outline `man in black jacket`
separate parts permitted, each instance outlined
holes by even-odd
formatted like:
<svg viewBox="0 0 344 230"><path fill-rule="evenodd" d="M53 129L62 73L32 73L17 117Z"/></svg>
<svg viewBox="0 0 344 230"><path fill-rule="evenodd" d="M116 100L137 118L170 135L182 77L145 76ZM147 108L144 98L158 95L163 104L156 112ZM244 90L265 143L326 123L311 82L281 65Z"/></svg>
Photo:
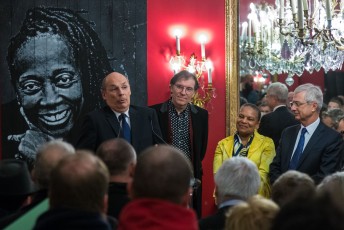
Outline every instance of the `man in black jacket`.
<svg viewBox="0 0 344 230"><path fill-rule="evenodd" d="M171 98L163 103L151 106L153 107L157 113L159 122L162 132L162 137L166 143L176 147L182 151L193 164L195 178L202 180L202 166L201 162L205 156L208 138L208 112L204 109L192 104L191 101L196 92L199 87L197 79L195 75L185 70L174 75L170 82ZM193 197L193 208L196 210L199 217L201 216L201 201L202 197L201 188L198 188Z"/></svg>
<svg viewBox="0 0 344 230"><path fill-rule="evenodd" d="M276 82L271 84L268 88L266 96L266 101L269 106L273 112L267 114L262 117L258 131L262 135L272 138L274 142L275 149L277 149L281 135L282 131L287 127L300 123L295 119L294 115L290 112L286 105L288 101L288 90L285 84L278 82Z"/></svg>

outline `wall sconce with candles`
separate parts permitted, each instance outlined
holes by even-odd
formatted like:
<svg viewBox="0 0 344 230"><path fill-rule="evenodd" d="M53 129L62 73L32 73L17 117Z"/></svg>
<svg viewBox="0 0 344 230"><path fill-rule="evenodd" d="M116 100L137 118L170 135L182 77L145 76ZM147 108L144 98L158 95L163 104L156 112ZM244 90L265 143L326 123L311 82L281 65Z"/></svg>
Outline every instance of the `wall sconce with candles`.
<svg viewBox="0 0 344 230"><path fill-rule="evenodd" d="M199 39L201 46L201 58L199 61L197 57L193 52L187 62L185 58L181 53L180 46L181 30L176 29L174 32L174 35L176 39L176 55L171 57L169 64L170 63L171 68L175 74L182 70L186 70L196 75L200 87L192 99L192 103L200 107L205 108L210 112L212 109L211 99L217 97L215 89L212 85L212 73L214 69L212 63L209 58L206 58L205 45L207 39L205 35L200 35ZM207 74L207 84L205 84L205 74Z"/></svg>

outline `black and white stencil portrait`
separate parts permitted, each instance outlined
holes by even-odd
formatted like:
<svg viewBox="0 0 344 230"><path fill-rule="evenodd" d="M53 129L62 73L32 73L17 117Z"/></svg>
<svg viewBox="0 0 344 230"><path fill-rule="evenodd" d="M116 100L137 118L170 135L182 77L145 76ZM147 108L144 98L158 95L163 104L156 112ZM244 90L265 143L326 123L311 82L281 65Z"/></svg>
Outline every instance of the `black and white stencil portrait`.
<svg viewBox="0 0 344 230"><path fill-rule="evenodd" d="M2 101L1 119L2 151L2 158L14 158L26 160L31 168L34 160L37 148L44 142L54 139L59 138L72 142L78 131L78 125L82 115L101 106L102 102L100 91L102 78L114 69L132 77L143 79L145 76L136 76L136 72L127 71L134 68L129 64L138 65L136 60L128 60L119 53L107 50L95 29L98 25L93 21L87 20L85 16L90 11L82 9L75 10L65 7L35 6L26 10L25 16L18 31L14 32L8 40L6 58L8 69L10 85L13 89L15 97L13 100ZM123 6L126 1L99 1L105 4L118 2L118 6ZM125 50L123 45L122 52L136 52L136 50ZM110 5L113 13L115 5ZM2 73L3 77L8 73Z"/></svg>

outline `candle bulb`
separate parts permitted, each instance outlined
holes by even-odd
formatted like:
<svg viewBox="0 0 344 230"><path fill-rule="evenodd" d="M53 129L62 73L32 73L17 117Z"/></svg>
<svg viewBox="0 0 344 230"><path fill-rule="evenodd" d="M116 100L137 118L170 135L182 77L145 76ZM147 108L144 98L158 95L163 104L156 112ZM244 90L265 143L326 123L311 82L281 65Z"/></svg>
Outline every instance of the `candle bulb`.
<svg viewBox="0 0 344 230"><path fill-rule="evenodd" d="M247 36L247 28L248 24L246 21L242 23L242 27L241 40L243 42L246 40Z"/></svg>
<svg viewBox="0 0 344 230"><path fill-rule="evenodd" d="M174 33L176 40L176 53L179 57L180 53L180 39L182 32L180 29L176 29L174 32Z"/></svg>
<svg viewBox="0 0 344 230"><path fill-rule="evenodd" d="M279 14L279 18L282 19L284 18L284 0L280 0L280 7Z"/></svg>
<svg viewBox="0 0 344 230"><path fill-rule="evenodd" d="M303 0L302 4L303 2L303 10L308 10L308 4L307 0Z"/></svg>
<svg viewBox="0 0 344 230"><path fill-rule="evenodd" d="M299 29L303 29L304 27L303 22L304 24L304 19L303 17L304 15L302 3L302 0L298 0L298 15Z"/></svg>
<svg viewBox="0 0 344 230"><path fill-rule="evenodd" d="M205 45L203 41L201 44L201 55L203 61L205 58Z"/></svg>
<svg viewBox="0 0 344 230"><path fill-rule="evenodd" d="M249 21L248 28L248 39L249 37L248 42L250 45L251 43L251 37L252 25L251 14L249 14L248 17Z"/></svg>
<svg viewBox="0 0 344 230"><path fill-rule="evenodd" d="M290 4L292 9L292 14L296 14L296 7L295 0L290 0Z"/></svg>
<svg viewBox="0 0 344 230"><path fill-rule="evenodd" d="M177 55L180 55L180 37L179 39L178 35L176 35L176 49Z"/></svg>
<svg viewBox="0 0 344 230"><path fill-rule="evenodd" d="M212 70L210 67L208 70L208 85L211 85L212 83L212 78L211 73L212 75Z"/></svg>
<svg viewBox="0 0 344 230"><path fill-rule="evenodd" d="M212 67L213 69L212 64L213 63L209 60L208 59L205 63L206 68L208 73L208 85L211 85L212 83Z"/></svg>
<svg viewBox="0 0 344 230"><path fill-rule="evenodd" d="M204 60L206 59L205 52L205 48L206 36L202 34L201 36L200 34L199 40L201 44L201 59Z"/></svg>
<svg viewBox="0 0 344 230"><path fill-rule="evenodd" d="M331 12L331 5L330 0L326 0L326 13L327 19L328 21L332 19Z"/></svg>

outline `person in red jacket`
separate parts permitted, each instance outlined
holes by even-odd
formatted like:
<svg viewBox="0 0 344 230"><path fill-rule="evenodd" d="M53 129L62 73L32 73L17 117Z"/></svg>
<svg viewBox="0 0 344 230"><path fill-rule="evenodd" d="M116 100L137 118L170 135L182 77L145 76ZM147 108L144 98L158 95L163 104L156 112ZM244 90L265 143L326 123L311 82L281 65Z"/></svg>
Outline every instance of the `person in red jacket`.
<svg viewBox="0 0 344 230"><path fill-rule="evenodd" d="M128 192L133 200L125 206L120 213L118 230L133 230L138 229L143 230L147 229L151 230L158 229L171 230L177 229L194 230L198 229L196 214L192 209L188 207L191 200L192 188L193 175L191 165L183 153L174 147L165 145L160 145L156 147L150 147L139 155L133 179L128 185Z"/></svg>

